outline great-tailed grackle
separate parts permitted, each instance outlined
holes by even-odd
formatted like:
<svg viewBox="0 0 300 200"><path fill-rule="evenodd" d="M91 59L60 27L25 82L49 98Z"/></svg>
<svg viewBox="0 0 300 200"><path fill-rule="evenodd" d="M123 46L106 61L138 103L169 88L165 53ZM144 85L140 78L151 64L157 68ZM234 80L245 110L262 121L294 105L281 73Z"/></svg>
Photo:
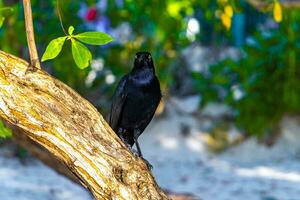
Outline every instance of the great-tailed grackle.
<svg viewBox="0 0 300 200"><path fill-rule="evenodd" d="M138 142L138 138L142 133L150 122L161 99L161 91L159 82L155 74L155 70L151 54L147 52L138 52L135 57L133 70L121 79L117 87L113 97L109 123L112 128L118 135L130 148L132 151L132 147L135 143L139 157L143 157Z"/></svg>

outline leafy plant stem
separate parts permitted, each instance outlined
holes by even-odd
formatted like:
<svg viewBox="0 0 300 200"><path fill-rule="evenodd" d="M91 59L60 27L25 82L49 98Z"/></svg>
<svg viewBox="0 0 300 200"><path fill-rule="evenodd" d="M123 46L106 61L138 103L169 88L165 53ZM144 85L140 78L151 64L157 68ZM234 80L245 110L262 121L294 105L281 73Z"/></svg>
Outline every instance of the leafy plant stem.
<svg viewBox="0 0 300 200"><path fill-rule="evenodd" d="M26 34L29 51L31 64L32 66L37 68L39 69L41 68L39 60L38 53L36 47L34 36L34 32L32 16L31 3L31 1L29 0L23 0L24 11L25 21Z"/></svg>
<svg viewBox="0 0 300 200"><path fill-rule="evenodd" d="M57 7L56 5L58 17L60 22L60 25L65 35L68 35L65 29L63 24L60 10L59 1L60 0L57 0L57 5L56 3Z"/></svg>

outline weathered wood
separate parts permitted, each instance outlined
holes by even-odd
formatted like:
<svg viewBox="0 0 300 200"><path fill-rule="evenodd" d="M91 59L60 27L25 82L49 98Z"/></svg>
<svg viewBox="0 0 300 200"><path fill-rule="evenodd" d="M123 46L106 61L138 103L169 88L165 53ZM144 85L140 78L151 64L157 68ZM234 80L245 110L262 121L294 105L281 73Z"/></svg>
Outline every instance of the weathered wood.
<svg viewBox="0 0 300 200"><path fill-rule="evenodd" d="M37 158L49 167L53 169L57 172L63 175L68 178L75 183L80 184L80 180L71 172L68 167L50 152L42 146L37 143L31 139L25 134L24 135L23 131L15 126L10 126L11 130L12 128L13 135L12 139L17 145L25 149L32 155Z"/></svg>
<svg viewBox="0 0 300 200"><path fill-rule="evenodd" d="M96 199L168 199L167 197L158 186L143 160L132 155L131 153L112 130L103 118L92 105L73 90L61 82L52 77L44 71L37 69L33 71L28 70L29 64L24 60L0 51L0 117L10 124L19 128L31 138L52 153L60 160L65 163L68 167L82 182L93 194Z"/></svg>

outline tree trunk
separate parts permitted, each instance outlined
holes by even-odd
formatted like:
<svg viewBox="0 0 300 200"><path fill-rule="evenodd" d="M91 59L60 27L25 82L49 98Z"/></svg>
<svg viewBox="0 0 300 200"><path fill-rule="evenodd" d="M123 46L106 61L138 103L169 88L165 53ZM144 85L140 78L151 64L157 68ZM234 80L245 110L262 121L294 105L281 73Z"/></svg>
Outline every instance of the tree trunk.
<svg viewBox="0 0 300 200"><path fill-rule="evenodd" d="M112 130L103 118L91 104L66 85L52 77L42 70L29 68L29 64L25 61L1 51L0 52L0 117L11 125L17 127L30 138L44 147L53 154L61 161L66 164L71 171L82 183L86 187L90 190L96 199L168 199L167 197L158 186L143 160L132 155L132 154Z"/></svg>

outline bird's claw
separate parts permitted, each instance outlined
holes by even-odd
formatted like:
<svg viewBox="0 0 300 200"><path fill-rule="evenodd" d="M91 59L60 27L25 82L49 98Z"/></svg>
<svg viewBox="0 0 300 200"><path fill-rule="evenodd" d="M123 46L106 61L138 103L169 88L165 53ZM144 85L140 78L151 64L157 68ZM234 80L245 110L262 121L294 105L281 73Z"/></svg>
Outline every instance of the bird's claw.
<svg viewBox="0 0 300 200"><path fill-rule="evenodd" d="M134 149L131 147L130 146L131 151L135 157L141 157L138 152L138 151Z"/></svg>
<svg viewBox="0 0 300 200"><path fill-rule="evenodd" d="M139 157L143 159L147 166L150 171L152 171L153 167L150 163L149 161L142 157Z"/></svg>
<svg viewBox="0 0 300 200"><path fill-rule="evenodd" d="M141 158L146 164L149 170L152 170L153 168L153 167L148 160L147 160L141 155L140 155L138 151L133 148L129 145L128 146L128 147L131 151L135 157Z"/></svg>

